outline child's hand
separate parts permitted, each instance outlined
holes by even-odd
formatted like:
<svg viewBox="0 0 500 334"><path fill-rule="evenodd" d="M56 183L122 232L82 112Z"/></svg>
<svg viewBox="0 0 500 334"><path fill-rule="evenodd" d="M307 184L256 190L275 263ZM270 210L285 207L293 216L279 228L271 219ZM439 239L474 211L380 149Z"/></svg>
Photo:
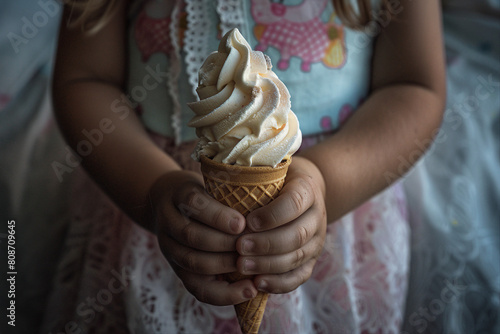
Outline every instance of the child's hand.
<svg viewBox="0 0 500 334"><path fill-rule="evenodd" d="M220 278L220 274L230 273L237 270L236 264L238 256L235 246L238 235L245 229L245 221L243 216L235 210L223 205L212 198L205 192L201 176L193 172L181 171L169 172L159 179L152 188L151 195L155 218L155 228L161 250L168 261L188 291L194 295L200 301L215 305L232 305L243 302L254 297L257 292L251 280L244 280L230 284Z"/></svg>
<svg viewBox="0 0 500 334"><path fill-rule="evenodd" d="M246 234L237 240L237 250L241 256L238 260L238 272L249 275L258 274L253 281L259 290L272 293L286 293L295 289L309 279L317 259L323 248L327 223L324 197L325 187L323 178L317 167L307 159L294 156L288 171L285 185L276 199L265 207L255 210L247 216L247 228L256 233Z"/></svg>

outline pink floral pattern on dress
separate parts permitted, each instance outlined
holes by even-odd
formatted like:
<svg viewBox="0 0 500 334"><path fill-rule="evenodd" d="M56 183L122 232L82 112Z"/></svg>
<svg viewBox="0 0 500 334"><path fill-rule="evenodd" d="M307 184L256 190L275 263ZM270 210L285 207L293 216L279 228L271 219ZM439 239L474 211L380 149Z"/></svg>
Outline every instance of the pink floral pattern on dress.
<svg viewBox="0 0 500 334"><path fill-rule="evenodd" d="M333 127L332 121L330 116L323 116L320 120L320 125L323 131L330 131L334 128Z"/></svg>
<svg viewBox="0 0 500 334"><path fill-rule="evenodd" d="M302 64L301 69L306 72L310 72L310 64L319 61L323 58L325 49L329 41L327 37L323 32L323 24L317 17L309 22L301 23L295 23L286 21L270 25L266 28L260 40L260 44L255 49L261 51L265 51L270 44L281 51L281 58L277 65L279 69L284 70L288 68L289 64L289 60L291 56L296 56L302 59ZM309 44L304 42L309 40Z"/></svg>
<svg viewBox="0 0 500 334"><path fill-rule="evenodd" d="M353 113L354 112L354 108L349 104L344 104L341 109L338 117L339 117L338 123L340 126L344 124L347 120Z"/></svg>
<svg viewBox="0 0 500 334"><path fill-rule="evenodd" d="M354 109L350 104L346 103L341 108L339 113L338 114L338 125L339 127L343 125L347 120L354 112ZM334 130L335 126L336 125L332 122L332 118L328 115L321 117L320 121L320 125L321 129L325 132L330 132Z"/></svg>
<svg viewBox="0 0 500 334"><path fill-rule="evenodd" d="M152 55L156 53L162 53L170 57L171 53L175 51L172 42L171 29L173 4L168 1L158 1L150 0L145 2L142 9L139 13L134 28L134 38L141 55L142 61L147 62ZM186 15L184 9L185 5L183 1L177 1L179 9L178 18L179 25L178 30L178 40L181 46L186 23L185 21Z"/></svg>
<svg viewBox="0 0 500 334"><path fill-rule="evenodd" d="M335 68L341 67L345 61L345 46L343 40L343 27L331 21L326 23L319 19L327 4L327 0L305 0L299 5L291 6L266 0L252 0L252 15L256 23L254 31L259 44L254 49L260 51L266 51L269 46L276 48L282 54L276 66L281 70L286 70L289 66L290 58L294 56L301 59L301 71L310 72L312 63L321 62L330 67Z"/></svg>
<svg viewBox="0 0 500 334"><path fill-rule="evenodd" d="M169 28L171 21L170 17L156 19L147 16L145 12L141 12L137 20L135 34L135 38L138 48L142 55L142 59L144 62L148 61L151 55L155 53L160 52L168 55L172 50L172 46L169 33Z"/></svg>

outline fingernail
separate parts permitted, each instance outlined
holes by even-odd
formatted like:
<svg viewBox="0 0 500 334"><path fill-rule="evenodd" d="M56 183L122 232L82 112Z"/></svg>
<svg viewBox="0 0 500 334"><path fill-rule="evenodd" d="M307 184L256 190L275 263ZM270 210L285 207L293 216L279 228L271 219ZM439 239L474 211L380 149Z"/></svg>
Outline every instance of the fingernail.
<svg viewBox="0 0 500 334"><path fill-rule="evenodd" d="M240 231L240 226L239 219L237 218L232 218L230 221L230 227L232 231L236 233Z"/></svg>
<svg viewBox="0 0 500 334"><path fill-rule="evenodd" d="M243 253L246 254L251 254L253 251L255 247L255 243L251 240L247 239L243 241Z"/></svg>
<svg viewBox="0 0 500 334"><path fill-rule="evenodd" d="M261 219L257 217L253 217L251 223L251 224L254 229L254 230L258 230L262 227L262 223Z"/></svg>
<svg viewBox="0 0 500 334"><path fill-rule="evenodd" d="M245 298L250 299L254 298L254 294L252 290L247 288L248 289L244 289L243 294Z"/></svg>
<svg viewBox="0 0 500 334"><path fill-rule="evenodd" d="M244 263L244 270L246 271L250 271L255 270L256 266L255 262L252 260L245 260Z"/></svg>
<svg viewBox="0 0 500 334"><path fill-rule="evenodd" d="M264 291L268 286L268 285L267 281L263 280L259 283L258 288L259 290Z"/></svg>

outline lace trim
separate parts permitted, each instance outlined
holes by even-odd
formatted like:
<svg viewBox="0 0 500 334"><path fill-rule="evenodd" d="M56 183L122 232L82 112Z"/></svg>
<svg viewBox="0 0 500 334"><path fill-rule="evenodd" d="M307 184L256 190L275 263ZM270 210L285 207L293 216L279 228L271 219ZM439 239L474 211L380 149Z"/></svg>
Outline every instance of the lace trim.
<svg viewBox="0 0 500 334"><path fill-rule="evenodd" d="M187 24L187 29L185 33L184 44L186 71L188 76L188 80L192 88L193 94L197 97L196 90L198 82L198 71L205 59L208 53L208 48L207 41L211 32L211 23L207 14L207 9L202 0L186 0Z"/></svg>
<svg viewBox="0 0 500 334"><path fill-rule="evenodd" d="M224 35L231 29L236 27L244 34L248 33L244 29L244 15L243 2L238 0L217 0L217 12L221 20L220 27L222 31L222 35Z"/></svg>
<svg viewBox="0 0 500 334"><path fill-rule="evenodd" d="M209 50L208 39L208 34L212 33L212 23L207 13L207 8L203 0L185 0L185 10L187 14L187 26L183 43L184 58L188 80L194 96L197 96L196 89L198 85L198 72L206 57L213 50ZM244 29L244 19L245 15L243 2L237 0L218 0L216 8L217 13L220 19L220 27L222 35L236 26L240 31L247 33ZM173 120L176 138L180 138L181 119L180 112L177 108L178 99L174 95L178 92L178 88L171 84L170 87L175 106ZM173 18L171 33L177 34L178 25ZM177 38L172 38L177 55L178 47ZM172 60L172 70L180 68ZM175 81L177 79L178 73L176 73ZM172 83L175 78L171 78ZM178 17L174 16L175 20Z"/></svg>
<svg viewBox="0 0 500 334"><path fill-rule="evenodd" d="M182 4L182 0L176 0L176 5L175 5L171 15L171 21L169 29L170 31L170 39L174 50L171 54L170 61L170 75L167 81L168 91L173 103L173 112L171 117L173 130L174 130L175 144L178 145L182 142L182 110L179 98L179 91L178 80L181 70L179 37L179 14Z"/></svg>

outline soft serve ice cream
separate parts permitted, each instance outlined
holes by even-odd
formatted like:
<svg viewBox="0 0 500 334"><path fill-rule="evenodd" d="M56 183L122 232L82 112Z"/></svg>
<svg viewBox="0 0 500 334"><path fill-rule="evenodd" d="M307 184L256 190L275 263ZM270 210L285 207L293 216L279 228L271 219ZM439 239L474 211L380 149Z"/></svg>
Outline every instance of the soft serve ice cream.
<svg viewBox="0 0 500 334"><path fill-rule="evenodd" d="M224 36L219 45L218 51L209 55L199 71L199 84L197 90L200 100L189 104L195 115L188 125L196 128L196 133L200 139L193 155L198 161L202 154L220 163L248 166L269 166L274 167L284 159L296 152L300 145L302 138L297 118L291 110L290 95L286 87L272 70L270 58L259 51L253 51L247 42L237 29L233 29Z"/></svg>

